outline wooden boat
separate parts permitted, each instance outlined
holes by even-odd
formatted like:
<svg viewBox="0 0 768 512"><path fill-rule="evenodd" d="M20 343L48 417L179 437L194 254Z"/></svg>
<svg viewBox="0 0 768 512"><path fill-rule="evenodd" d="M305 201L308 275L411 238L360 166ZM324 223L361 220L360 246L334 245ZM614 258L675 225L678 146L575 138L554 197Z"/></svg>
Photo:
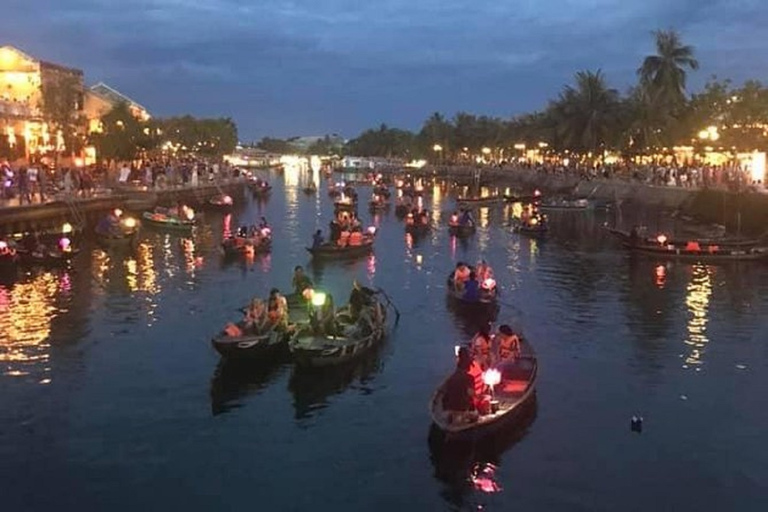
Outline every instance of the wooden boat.
<svg viewBox="0 0 768 512"><path fill-rule="evenodd" d="M19 255L16 249L12 243L8 241L0 239L0 271L16 269L19 259Z"/></svg>
<svg viewBox="0 0 768 512"><path fill-rule="evenodd" d="M472 222L464 224L457 223L453 224L449 224L449 234L453 236L460 237L466 237L472 235L476 231L476 227L475 223Z"/></svg>
<svg viewBox="0 0 768 512"><path fill-rule="evenodd" d="M20 263L24 265L57 266L65 266L71 262L81 251L74 248L68 251L63 251L57 248L53 249L40 251L29 251L22 249L17 250Z"/></svg>
<svg viewBox="0 0 768 512"><path fill-rule="evenodd" d="M245 255L251 252L257 254L267 252L271 249L271 237L241 237L235 236L224 240L221 245L224 255L229 257Z"/></svg>
<svg viewBox="0 0 768 512"><path fill-rule="evenodd" d="M614 230L621 235L622 245L633 253L651 256L683 260L712 262L723 261L751 261L768 259L768 246L744 245L742 241L736 245L721 244L717 241L692 240L686 242L670 241L660 236L657 240L639 237L633 240L631 236Z"/></svg>
<svg viewBox="0 0 768 512"><path fill-rule="evenodd" d="M698 238L696 240L700 246L707 246L716 245L721 248L737 249L735 248L746 249L760 246L766 243L762 238L708 238L704 239ZM631 242L631 232L620 230L612 228L608 228L608 232L615 236L624 242ZM665 243L678 246L687 244L689 240L666 240ZM641 238L652 244L658 243L658 239Z"/></svg>
<svg viewBox="0 0 768 512"><path fill-rule="evenodd" d="M145 211L142 215L142 222L147 225L153 227L176 231L180 231L189 232L196 224L194 218L190 220L185 220L178 217L158 212L153 212Z"/></svg>
<svg viewBox="0 0 768 512"><path fill-rule="evenodd" d="M231 359L247 359L262 358L279 352L284 351L288 348L287 342L288 336L286 332L272 329L262 333L254 334L243 333L238 336L230 336L226 331L222 331L211 340L213 347L224 357ZM242 329L242 324L237 326Z"/></svg>
<svg viewBox="0 0 768 512"><path fill-rule="evenodd" d="M234 205L232 197L228 195L218 195L208 200L205 204L207 208L223 212L228 212L232 210Z"/></svg>
<svg viewBox="0 0 768 512"><path fill-rule="evenodd" d="M456 200L457 206L462 207L469 207L474 206L479 207L484 206L488 206L500 203L504 200L504 196L498 195L493 196L481 197L475 197L457 198Z"/></svg>
<svg viewBox="0 0 768 512"><path fill-rule="evenodd" d="M535 238L542 238L546 236L549 230L548 225L540 223L535 225L524 224L520 223L515 223L512 228L514 232L530 237Z"/></svg>
<svg viewBox="0 0 768 512"><path fill-rule="evenodd" d="M477 301L468 301L464 299L463 292L457 289L454 285L452 272L448 277L447 282L447 292L450 299L456 304L468 309L473 309L485 311L491 311L498 308L498 290L494 282L492 290L480 286L480 299Z"/></svg>
<svg viewBox="0 0 768 512"><path fill-rule="evenodd" d="M586 210L592 207L589 200L585 199L577 199L575 200L566 200L543 202L538 206L542 210Z"/></svg>
<svg viewBox="0 0 768 512"><path fill-rule="evenodd" d="M117 230L102 229L98 224L94 230L98 241L103 247L111 248L114 247L126 247L134 245L138 241L139 223L134 218L128 217L120 220L119 226Z"/></svg>
<svg viewBox="0 0 768 512"><path fill-rule="evenodd" d="M313 258L324 259L346 259L364 256L370 253L373 249L374 237L370 235L364 235L363 241L362 245L350 245L342 246L332 243L326 243L316 248L308 247L306 248Z"/></svg>
<svg viewBox="0 0 768 512"><path fill-rule="evenodd" d="M297 331L289 342L289 348L294 359L298 365L317 367L336 365L342 364L358 358L372 349L384 338L386 331L386 307L374 297L372 304L363 310L360 321L353 322L346 307L341 309L336 313L336 320L338 327L338 335L332 336L314 333L311 327ZM371 323L361 320L367 308L367 317L373 320Z"/></svg>
<svg viewBox="0 0 768 512"><path fill-rule="evenodd" d="M383 201L377 201L371 200L369 203L369 210L372 212L382 212L387 211L390 207L390 203Z"/></svg>
<svg viewBox="0 0 768 512"><path fill-rule="evenodd" d="M269 195L272 190L272 186L265 182L261 182L259 183L255 182L248 185L254 197L265 197Z"/></svg>
<svg viewBox="0 0 768 512"><path fill-rule="evenodd" d="M458 412L445 410L442 406L444 389L448 379L440 385L430 401L429 407L433 424L447 435L447 439L476 439L507 427L519 417L526 403L535 398L535 387L538 368L536 354L526 339L520 336L520 353L515 359L498 364L495 369L500 372L500 382L494 386L492 397L493 402L497 402L497 406L486 414L480 414L476 412Z"/></svg>
<svg viewBox="0 0 768 512"><path fill-rule="evenodd" d="M302 188L303 193L307 195L313 195L317 193L317 187L313 185L314 186L307 186Z"/></svg>
<svg viewBox="0 0 768 512"><path fill-rule="evenodd" d="M426 224L420 223L406 224L405 229L406 233L410 234L413 236L419 236L427 234L431 231L431 225L428 221Z"/></svg>

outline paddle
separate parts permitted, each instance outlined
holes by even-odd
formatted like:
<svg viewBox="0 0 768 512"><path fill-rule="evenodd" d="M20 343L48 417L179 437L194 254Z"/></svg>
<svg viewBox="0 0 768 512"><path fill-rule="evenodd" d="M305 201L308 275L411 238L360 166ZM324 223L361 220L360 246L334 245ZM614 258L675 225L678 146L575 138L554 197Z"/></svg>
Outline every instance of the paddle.
<svg viewBox="0 0 768 512"><path fill-rule="evenodd" d="M400 317L400 313L398 309L392 301L388 294L382 289L377 287L375 290L376 294L381 294L387 301L388 305L392 307L396 314L395 327L399 324Z"/></svg>

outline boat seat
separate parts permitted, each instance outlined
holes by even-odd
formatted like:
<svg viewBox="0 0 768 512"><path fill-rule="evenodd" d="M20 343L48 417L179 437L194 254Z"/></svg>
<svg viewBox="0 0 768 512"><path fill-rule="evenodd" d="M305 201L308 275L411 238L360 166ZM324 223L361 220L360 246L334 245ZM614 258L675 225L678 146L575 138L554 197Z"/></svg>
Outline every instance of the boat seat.
<svg viewBox="0 0 768 512"><path fill-rule="evenodd" d="M521 394L527 389L529 382L525 380L508 380L501 383L500 390L502 393L509 394Z"/></svg>

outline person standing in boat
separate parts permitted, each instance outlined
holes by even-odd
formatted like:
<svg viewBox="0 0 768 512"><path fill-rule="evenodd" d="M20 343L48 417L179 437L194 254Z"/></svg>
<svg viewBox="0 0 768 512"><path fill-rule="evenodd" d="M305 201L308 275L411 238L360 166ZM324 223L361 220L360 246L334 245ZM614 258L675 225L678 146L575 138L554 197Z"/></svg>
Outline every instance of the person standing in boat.
<svg viewBox="0 0 768 512"><path fill-rule="evenodd" d="M322 230L318 229L313 236L313 243L312 247L313 249L317 249L322 246L324 242L324 238L322 234Z"/></svg>
<svg viewBox="0 0 768 512"><path fill-rule="evenodd" d="M458 352L456 369L446 382L443 389L442 402L442 409L449 413L457 413L461 416L474 410L475 394L475 379L470 373L470 369L472 365L472 357L468 347L461 347Z"/></svg>
<svg viewBox="0 0 768 512"><path fill-rule="evenodd" d="M462 212L462 216L460 222L461 225L466 226L470 225L474 225L474 220L469 209L464 209Z"/></svg>
<svg viewBox="0 0 768 512"><path fill-rule="evenodd" d="M310 289L314 286L310 278L305 274L302 266L295 266L294 273L292 279L292 283L293 289L295 294L301 296L305 290Z"/></svg>

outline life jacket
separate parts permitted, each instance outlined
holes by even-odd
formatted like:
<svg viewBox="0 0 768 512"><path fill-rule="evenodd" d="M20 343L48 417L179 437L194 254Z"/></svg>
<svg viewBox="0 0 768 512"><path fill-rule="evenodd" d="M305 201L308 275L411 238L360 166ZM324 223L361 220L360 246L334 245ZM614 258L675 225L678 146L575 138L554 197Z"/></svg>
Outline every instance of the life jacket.
<svg viewBox="0 0 768 512"><path fill-rule="evenodd" d="M697 241L689 241L686 246L686 251L691 251L696 252L701 250L700 245Z"/></svg>
<svg viewBox="0 0 768 512"><path fill-rule="evenodd" d="M363 240L363 236L361 232L357 231L356 231L352 233L351 234L349 238L349 245L354 246L358 246L362 245Z"/></svg>
<svg viewBox="0 0 768 512"><path fill-rule="evenodd" d="M475 361L473 361L469 369L468 373L473 377L474 383L474 390L475 400L477 404L485 392L486 385L483 380L482 373L482 369L479 364Z"/></svg>
<svg viewBox="0 0 768 512"><path fill-rule="evenodd" d="M224 331L228 337L237 337L242 336L243 332L241 328L236 325L232 323L229 323L225 326Z"/></svg>

